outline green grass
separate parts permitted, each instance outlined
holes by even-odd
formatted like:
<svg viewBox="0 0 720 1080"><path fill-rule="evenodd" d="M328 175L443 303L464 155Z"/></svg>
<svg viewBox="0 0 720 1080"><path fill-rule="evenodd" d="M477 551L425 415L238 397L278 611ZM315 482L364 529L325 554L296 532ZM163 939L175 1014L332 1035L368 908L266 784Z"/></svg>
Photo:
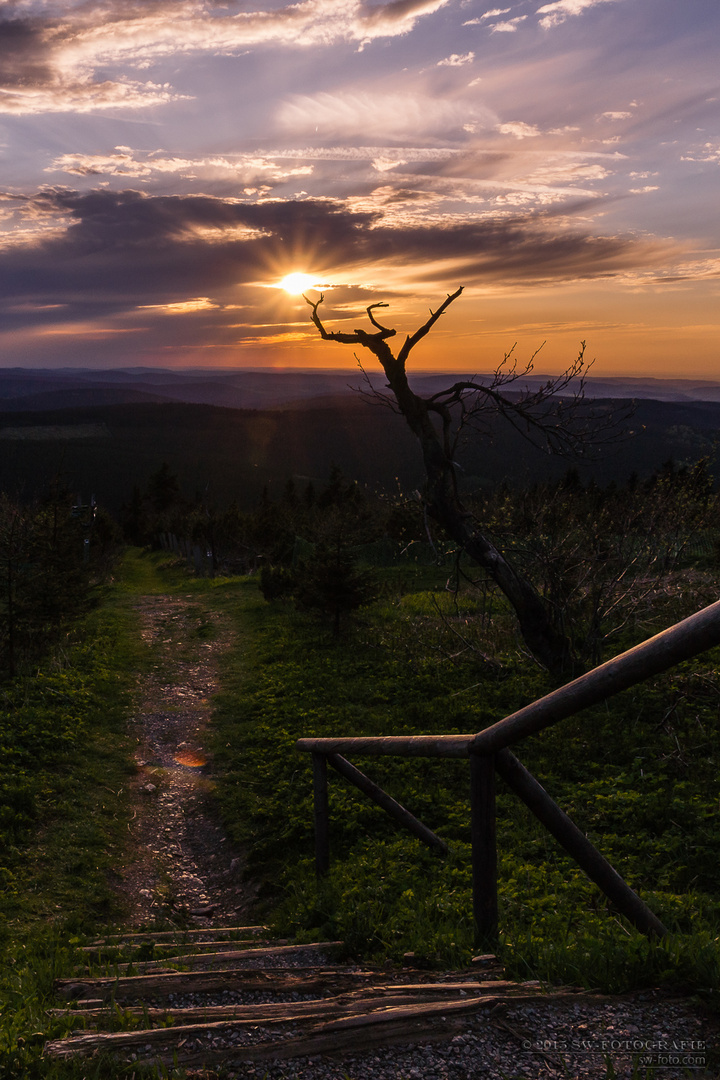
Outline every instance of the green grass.
<svg viewBox="0 0 720 1080"><path fill-rule="evenodd" d="M82 621L38 671L0 686L0 748L4 763L0 791L0 1075L9 1080L43 1077L102 1077L114 1075L104 1063L80 1066L48 1063L39 1057L44 1040L64 1035L72 1023L47 1017L55 977L70 975L79 957L75 950L87 937L119 922L123 916L112 886L121 865L130 813L126 797L128 781L134 770L127 724L130 695L136 679L150 662L149 651L140 638L132 600L138 592L163 591L156 562L129 552L114 584L106 588L101 605Z"/></svg>
<svg viewBox="0 0 720 1080"><path fill-rule="evenodd" d="M388 593L341 642L334 642L326 628L281 603L264 604L250 580L238 587L233 604L241 634L237 651L227 658L222 693L216 707L216 759L222 771L219 795L233 839L249 846L251 872L263 878L266 910L283 933L343 938L353 954L382 961L412 951L437 964L464 964L474 951L470 873L468 763L425 759L366 758L355 763L450 844L450 856L439 858L402 832L375 806L330 771L332 868L320 886L314 878L312 783L309 756L294 749L297 737L308 736L476 732L550 689L542 674L508 650L498 670L467 651L458 656L456 628L473 634L471 603L420 588ZM720 683L712 653L530 739L518 748L519 757L672 931L662 942L649 942L613 910L605 898L507 789L499 789L500 953L511 974L616 991L664 982L714 998L720 990L720 835L717 790ZM513 640L500 608L493 615L501 642Z"/></svg>
<svg viewBox="0 0 720 1080"><path fill-rule="evenodd" d="M402 832L375 806L333 774L330 785L332 869L319 885L314 875L312 784L309 756L294 749L299 736L473 732L547 692L545 676L523 659L502 604L490 609L444 592L444 571L425 567L419 574L384 572L384 596L337 639L316 619L262 599L255 578L193 579L176 560L130 552L102 604L35 678L3 686L2 746L4 755L0 918L0 1074L10 1079L118 1077L123 1071L108 1063L54 1066L39 1057L43 1041L67 1031L68 1022L46 1017L54 977L71 973L77 946L122 918L113 898L112 877L126 833L127 709L132 682L153 659L139 638L133 602L139 593L180 593L192 601L198 642L214 633L209 611L220 612L235 624L235 643L223 657L222 690L215 703L212 750L219 774L216 792L229 837L249 851L250 873L262 883L257 919L270 920L280 934L344 939L349 953L367 960L400 960L410 950L432 965L463 965L474 953L470 870L468 769L465 761L418 759L359 759L356 764L450 843L450 855L439 857ZM717 786L720 688L716 654L711 654L524 742L517 754L672 931L661 941L649 942L626 923L509 791L499 789L500 955L510 975L619 991L663 983L714 1003L720 990L720 829ZM502 667L487 665L480 656L500 642Z"/></svg>

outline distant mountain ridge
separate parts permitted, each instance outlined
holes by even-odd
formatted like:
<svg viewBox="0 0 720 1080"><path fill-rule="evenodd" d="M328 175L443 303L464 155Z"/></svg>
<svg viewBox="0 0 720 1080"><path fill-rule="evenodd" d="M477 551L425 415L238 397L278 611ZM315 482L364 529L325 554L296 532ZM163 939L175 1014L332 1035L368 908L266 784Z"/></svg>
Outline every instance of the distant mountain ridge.
<svg viewBox="0 0 720 1080"><path fill-rule="evenodd" d="M0 368L0 412L19 412L92 406L172 402L213 405L234 409L273 409L291 406L342 397L369 385L360 370L253 370L237 369L179 370L139 367L110 369L40 369ZM665 402L720 402L720 381L693 379L665 379L633 377L588 377L586 384L587 397L626 399L649 399ZM421 393L432 393L457 380L471 378L469 373L441 372L411 375L411 384ZM548 374L534 373L514 384L513 389L536 388L548 380ZM379 390L386 383L382 372L368 373L370 386ZM478 374L478 380L489 377Z"/></svg>
<svg viewBox="0 0 720 1080"><path fill-rule="evenodd" d="M401 415L348 392L266 409L240 409L182 402L133 402L30 411L5 410L0 399L0 491L24 498L39 496L58 480L85 498L94 493L100 504L115 512L165 461L178 477L183 491L222 506L234 502L244 510L255 506L265 490L275 498L291 479L303 491L309 482L320 491L334 464L347 477L375 490L412 492L423 485L423 466L417 443ZM461 488L472 491L504 483L519 487L560 478L573 465L583 480L605 484L625 481L632 473L644 478L670 459L681 465L707 458L710 471L719 478L720 401L636 401L626 438L577 460L551 455L532 445L501 418L489 413L483 432L468 430L459 450Z"/></svg>

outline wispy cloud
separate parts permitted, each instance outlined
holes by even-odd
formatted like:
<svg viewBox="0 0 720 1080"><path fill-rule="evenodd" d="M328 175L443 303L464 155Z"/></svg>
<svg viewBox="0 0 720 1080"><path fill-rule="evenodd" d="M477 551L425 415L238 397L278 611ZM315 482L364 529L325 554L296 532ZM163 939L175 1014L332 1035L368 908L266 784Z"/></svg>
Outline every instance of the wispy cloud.
<svg viewBox="0 0 720 1080"><path fill-rule="evenodd" d="M378 126L377 118L382 117L380 125L383 137L394 140L433 135L447 136L454 130L459 133L468 119L493 125L492 114L482 106L473 106L464 101L431 96L424 93L405 93L360 89L356 91L346 90L334 93L300 94L293 96L280 105L277 115L277 123L282 131L296 135L309 135L319 139L367 137L367 133Z"/></svg>
<svg viewBox="0 0 720 1080"><path fill-rule="evenodd" d="M512 19L491 24L491 33L504 32L516 32L520 23L527 19L526 14Z"/></svg>
<svg viewBox="0 0 720 1080"><path fill-rule="evenodd" d="M58 156L45 168L46 172L61 172L82 176L119 176L146 180L161 174L170 174L189 179L228 179L253 188L270 186L292 178L312 175L313 165L284 166L259 154L240 154L232 156L215 155L201 158L186 158L167 154L163 151L139 152L129 147L119 146L110 154L88 154L68 153Z"/></svg>
<svg viewBox="0 0 720 1080"><path fill-rule="evenodd" d="M460 67L473 62L475 56L474 52L471 51L465 54L452 54L446 58L439 61L438 62L437 66Z"/></svg>
<svg viewBox="0 0 720 1080"><path fill-rule="evenodd" d="M110 80L91 84L85 81L56 77L35 88L0 87L0 112L19 116L32 114L69 112L81 114L105 110L130 109L147 109L185 99L189 96L174 92L169 84L144 83L122 79L114 82Z"/></svg>
<svg viewBox="0 0 720 1080"><path fill-rule="evenodd" d="M554 2L546 4L537 9L537 14L544 16L540 21L540 25L547 29L560 25L572 16L581 14L585 11L602 3L617 2L617 0L555 0Z"/></svg>
<svg viewBox="0 0 720 1080"><path fill-rule="evenodd" d="M531 138L540 136L541 132L537 126L518 121L515 121L497 125L497 129L500 134L504 134L511 135L518 139Z"/></svg>
<svg viewBox="0 0 720 1080"><path fill-rule="evenodd" d="M682 155L681 160L695 162L703 162L720 164L720 140L706 142L700 146Z"/></svg>
<svg viewBox="0 0 720 1080"><path fill-rule="evenodd" d="M188 300L164 304L138 305L138 310L158 311L170 315L193 313L200 311L215 310L220 306L207 297L196 297Z"/></svg>

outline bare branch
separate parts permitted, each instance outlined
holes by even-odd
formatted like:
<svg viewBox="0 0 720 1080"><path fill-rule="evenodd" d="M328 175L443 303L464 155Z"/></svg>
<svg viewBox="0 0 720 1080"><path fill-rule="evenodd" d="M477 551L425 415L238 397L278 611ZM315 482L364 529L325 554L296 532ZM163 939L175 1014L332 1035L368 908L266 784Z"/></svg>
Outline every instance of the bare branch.
<svg viewBox="0 0 720 1080"><path fill-rule="evenodd" d="M384 327L377 321L373 314L373 310L379 308L388 308L389 304L381 301L374 304L369 305L366 310L371 323L381 331L384 337L391 337L396 335L397 330Z"/></svg>
<svg viewBox="0 0 720 1080"><path fill-rule="evenodd" d="M463 291L463 286L460 286L453 294L449 294L435 313L431 312L430 318L412 335L407 336L398 356L398 361L404 367L410 352L420 340L426 336L437 321L452 303L460 296Z"/></svg>
<svg viewBox="0 0 720 1080"><path fill-rule="evenodd" d="M376 403L388 409L396 414L400 414L400 410L394 398L390 394L384 393L373 384L369 374L366 370L359 357L355 353L355 358L363 378L366 388L358 387L355 388L358 393L369 402Z"/></svg>
<svg viewBox="0 0 720 1080"><path fill-rule="evenodd" d="M319 299L316 303L312 301L303 293L303 298L312 310L312 320L323 340L332 340L347 344L361 344L362 342L357 331L352 334L348 334L339 332L328 332L322 323L318 313L318 308L324 302L325 296L322 292Z"/></svg>

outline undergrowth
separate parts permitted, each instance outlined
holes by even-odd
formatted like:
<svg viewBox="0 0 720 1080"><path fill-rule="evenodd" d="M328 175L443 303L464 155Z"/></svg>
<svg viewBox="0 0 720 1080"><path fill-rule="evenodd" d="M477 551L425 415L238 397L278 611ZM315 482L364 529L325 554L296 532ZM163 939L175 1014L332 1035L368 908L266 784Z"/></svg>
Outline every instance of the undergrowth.
<svg viewBox="0 0 720 1080"><path fill-rule="evenodd" d="M353 762L450 844L450 854L442 859L404 834L373 804L330 770L331 871L318 885L314 872L311 756L294 748L300 736L475 733L551 689L543 674L521 657L502 609L493 613L499 640L509 646L498 666L452 644L472 620L459 597L448 598L438 580L379 602L338 643L325 628L282 603L265 604L249 580L236 595L240 648L228 658L215 718L219 795L230 833L250 851L250 873L263 880L264 918L272 917L281 933L344 940L351 954L380 961L412 952L434 966L467 963L477 946L473 936L469 836L469 782L467 761L375 757ZM720 990L720 818L717 787L720 683L713 652L521 743L517 754L671 931L661 941L648 941L623 918L508 789L498 788L498 821L500 935L496 948L510 974L616 992L661 983L714 998Z"/></svg>
<svg viewBox="0 0 720 1080"><path fill-rule="evenodd" d="M294 746L300 736L475 733L551 689L543 674L525 660L502 604L479 610L476 602L449 595L435 570L384 572L384 595L338 638L314 618L261 598L255 578L194 580L168 558L131 553L106 599L32 678L2 685L0 812L0 960L0 1075L9 1079L120 1077L123 1068L101 1059L80 1065L52 1063L40 1057L43 1043L68 1031L71 1021L47 1016L54 978L72 973L79 946L120 919L112 886L128 818L123 792L131 768L126 723L130 687L149 659L139 636L132 604L137 594L179 591L198 602L198 639L212 632L201 611L220 609L235 619L236 645L225 654L213 728L216 792L229 837L248 851L248 873L261 885L258 917L299 940L342 939L349 955L366 960L400 962L407 951L430 966L464 966L476 950L472 922L467 761L377 758L355 762L447 842L451 851L441 858L407 836L356 790L330 775L332 871L318 883L314 873L312 779L309 757ZM716 654L711 653L540 734L517 747L519 757L671 930L663 940L649 941L627 924L510 792L500 785L498 799L500 935L495 947L509 975L617 992L661 983L714 1002L720 990L720 828L717 785L720 688ZM498 642L497 664L484 657L490 640Z"/></svg>
<svg viewBox="0 0 720 1080"><path fill-rule="evenodd" d="M122 915L113 886L122 858L129 814L124 794L132 771L127 730L127 713L133 682L147 660L131 605L132 577L146 578L148 571L142 560L129 558L123 569L124 585L107 586L101 605L73 627L64 640L37 670L0 686L0 752L2 759L0 790L0 1076L13 1080L32 1080L36 1077L103 1077L112 1075L102 1061L88 1065L55 1064L40 1057L44 1041L66 1034L73 1022L48 1016L54 978L70 975L81 958L76 949L101 928L118 921Z"/></svg>

